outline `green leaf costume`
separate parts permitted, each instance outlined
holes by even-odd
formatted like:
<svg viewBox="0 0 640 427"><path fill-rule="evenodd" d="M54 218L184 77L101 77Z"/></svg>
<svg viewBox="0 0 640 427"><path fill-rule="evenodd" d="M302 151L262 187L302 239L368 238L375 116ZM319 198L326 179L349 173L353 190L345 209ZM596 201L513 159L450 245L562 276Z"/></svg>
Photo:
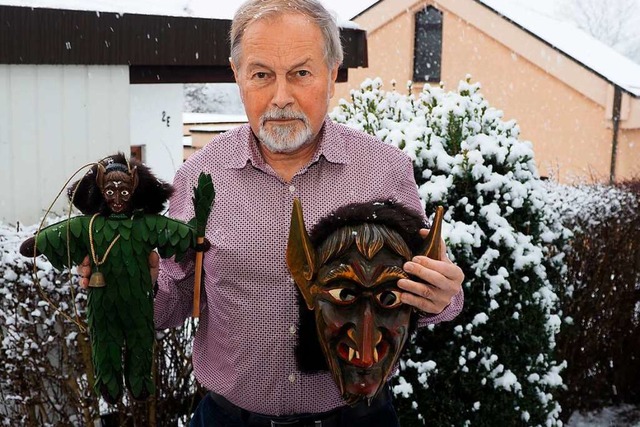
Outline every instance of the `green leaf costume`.
<svg viewBox="0 0 640 427"><path fill-rule="evenodd" d="M50 226L41 230L36 241L38 251L45 255L56 269L67 268L70 254L71 264L80 264L86 255L91 253L91 238L96 256L101 261L112 242L116 239L103 264L97 267L91 258L92 272L100 271L104 276L107 286L88 290L87 314L95 377L95 390L113 403L121 397L123 373L127 387L135 399L143 399L155 392L152 369L154 339L153 308L153 290L148 263L148 255L156 247L161 257L182 256L195 245L195 228L187 224L159 215L137 211L130 217L123 214L97 215L90 230L91 215L77 216Z"/></svg>

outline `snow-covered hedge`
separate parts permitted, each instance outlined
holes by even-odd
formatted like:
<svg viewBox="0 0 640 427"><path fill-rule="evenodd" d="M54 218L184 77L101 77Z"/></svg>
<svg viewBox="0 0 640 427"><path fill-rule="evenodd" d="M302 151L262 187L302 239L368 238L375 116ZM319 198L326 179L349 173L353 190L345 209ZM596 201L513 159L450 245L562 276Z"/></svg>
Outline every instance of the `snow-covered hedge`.
<svg viewBox="0 0 640 427"><path fill-rule="evenodd" d="M560 375L565 364L554 359L555 338L561 323L554 284L563 272L562 256L559 247L569 234L559 223L558 215L550 209L546 191L536 171L531 144L518 140L519 128L514 121L504 122L500 111L490 107L479 91L480 85L465 81L453 92L427 86L418 96L383 90L381 80L366 80L358 91L353 91L351 102L343 102L332 113L332 119L370 133L400 148L412 158L420 195L429 216L438 204L446 207L444 234L451 256L465 271L465 307L461 315L452 322L420 331L404 357L394 388L403 425L464 426L524 425L535 426L561 425L559 404L555 395L564 384Z"/></svg>
<svg viewBox="0 0 640 427"><path fill-rule="evenodd" d="M596 184L567 186L548 184L549 194L554 198L554 208L573 233L566 259L568 278L565 288L559 293L567 324L558 338L559 352L569 365L564 374L568 388L562 399L562 406L569 412L576 410L586 411L624 402L637 404L640 400L640 359L638 351L640 340L640 180L613 186Z"/></svg>

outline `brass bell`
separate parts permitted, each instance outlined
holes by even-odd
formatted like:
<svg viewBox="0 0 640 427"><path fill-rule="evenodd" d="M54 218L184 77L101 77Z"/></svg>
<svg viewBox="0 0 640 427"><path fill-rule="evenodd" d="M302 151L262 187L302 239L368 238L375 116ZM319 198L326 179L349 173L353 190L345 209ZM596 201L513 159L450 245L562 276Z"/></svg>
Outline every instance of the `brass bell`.
<svg viewBox="0 0 640 427"><path fill-rule="evenodd" d="M91 275L89 283L89 287L98 288L105 287L106 283L103 274L100 272L95 272L91 274Z"/></svg>

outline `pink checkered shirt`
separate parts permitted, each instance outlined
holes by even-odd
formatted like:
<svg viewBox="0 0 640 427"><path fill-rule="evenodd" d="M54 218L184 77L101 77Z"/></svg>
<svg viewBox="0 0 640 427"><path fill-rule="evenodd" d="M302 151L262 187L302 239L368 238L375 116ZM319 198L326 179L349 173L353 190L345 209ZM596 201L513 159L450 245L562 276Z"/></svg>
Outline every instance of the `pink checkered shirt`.
<svg viewBox="0 0 640 427"><path fill-rule="evenodd" d="M305 374L298 371L294 354L297 337L298 311L295 285L284 262L293 198L301 198L307 229L329 212L345 204L384 198L395 199L418 211L422 211L410 159L399 150L368 135L334 123L326 119L319 148L313 159L288 182L284 182L264 160L257 147L257 142L248 124L218 136L186 162L175 175L176 191L170 202L169 216L186 220L194 216L191 198L199 173L203 171L212 175L216 196L205 234L213 246L204 256L205 277L201 316L193 348L193 361L196 377L201 384L246 410L274 416L328 411L345 404L330 373ZM155 322L158 329L179 326L191 314L193 293L193 260L179 265L172 260L162 260L155 304ZM460 293L441 314L422 319L421 323L436 323L454 318L462 309L463 297Z"/></svg>

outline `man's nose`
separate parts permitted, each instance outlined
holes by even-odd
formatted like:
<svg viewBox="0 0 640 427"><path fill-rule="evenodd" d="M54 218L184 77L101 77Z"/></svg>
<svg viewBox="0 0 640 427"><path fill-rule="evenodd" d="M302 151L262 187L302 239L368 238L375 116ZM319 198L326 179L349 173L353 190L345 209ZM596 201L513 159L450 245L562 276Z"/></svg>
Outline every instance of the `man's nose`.
<svg viewBox="0 0 640 427"><path fill-rule="evenodd" d="M291 88L290 84L287 80L286 76L277 76L275 84L275 91L272 102L278 108L282 109L293 103L293 97L291 92Z"/></svg>

